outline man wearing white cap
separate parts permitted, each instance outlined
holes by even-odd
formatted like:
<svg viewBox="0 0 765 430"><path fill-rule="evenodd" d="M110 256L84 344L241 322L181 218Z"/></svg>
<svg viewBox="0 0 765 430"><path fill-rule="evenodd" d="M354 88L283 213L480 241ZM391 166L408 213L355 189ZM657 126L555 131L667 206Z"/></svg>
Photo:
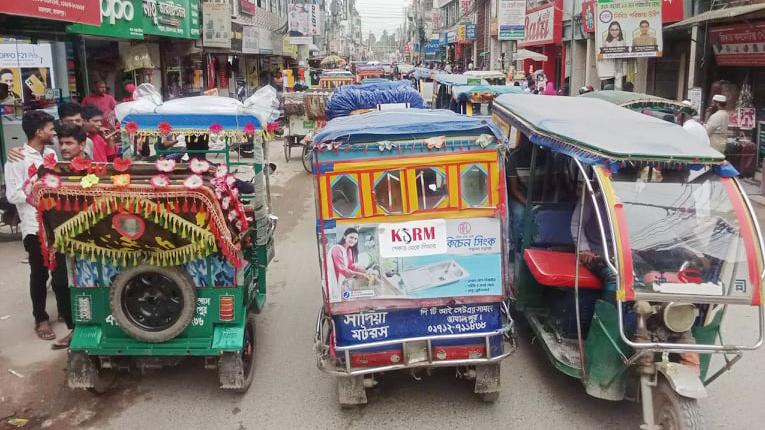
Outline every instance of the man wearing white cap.
<svg viewBox="0 0 765 430"><path fill-rule="evenodd" d="M713 106L717 109L715 113L710 116L706 123L705 128L710 140L712 147L718 151L724 154L727 140L729 115L726 109L727 97L721 94L713 95Z"/></svg>

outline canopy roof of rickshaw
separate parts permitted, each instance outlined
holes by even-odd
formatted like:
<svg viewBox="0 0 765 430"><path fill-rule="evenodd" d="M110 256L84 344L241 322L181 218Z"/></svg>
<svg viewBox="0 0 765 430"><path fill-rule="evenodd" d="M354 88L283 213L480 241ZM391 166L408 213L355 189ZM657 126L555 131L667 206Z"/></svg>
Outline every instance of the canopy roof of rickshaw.
<svg viewBox="0 0 765 430"><path fill-rule="evenodd" d="M485 79L502 79L507 77L503 72L499 71L472 70L463 72L464 76L479 77Z"/></svg>
<svg viewBox="0 0 765 430"><path fill-rule="evenodd" d="M595 98L543 96L524 94L506 94L495 98L493 111L529 135L532 142L543 146L554 147L583 161L625 160L700 163L718 163L724 161L724 156L699 140L678 125L624 108L615 108L613 104Z"/></svg>
<svg viewBox="0 0 765 430"><path fill-rule="evenodd" d="M468 85L466 86L457 86L452 89L452 95L455 100L459 100L461 96L477 93L492 93L495 97L502 94L523 94L524 90L520 86L504 85Z"/></svg>
<svg viewBox="0 0 765 430"><path fill-rule="evenodd" d="M371 141L404 139L451 134L476 135L485 133L500 137L501 133L494 123L485 119L460 115L448 110L431 110L403 109L390 111L376 111L364 114L336 118L328 122L326 126L315 136L314 142L318 144L338 140L353 143Z"/></svg>
<svg viewBox="0 0 765 430"><path fill-rule="evenodd" d="M267 113L261 111L253 106L246 106L238 100L229 97L207 96L199 96L174 99L157 104L144 100L120 104L117 109L117 117L124 123L134 122L140 130L158 130L163 122L170 125L174 133L182 133L191 130L197 132L201 130L207 130L214 124L219 124L222 128L223 132L240 131L253 126L261 131L267 119Z"/></svg>
<svg viewBox="0 0 765 430"><path fill-rule="evenodd" d="M442 84L455 86L460 85L467 85L469 79L476 79L479 77L470 76L459 74L455 74L441 73L434 77L435 81ZM489 85L489 82L482 78L481 79L481 85Z"/></svg>
<svg viewBox="0 0 765 430"><path fill-rule="evenodd" d="M398 86L411 85L411 81L405 80L395 81L385 78L364 78L361 83L365 85L368 84L381 84L385 85L389 83L393 83L393 86Z"/></svg>
<svg viewBox="0 0 765 430"><path fill-rule="evenodd" d="M692 107L679 102L652 95L632 92L613 90L604 90L585 93L579 97L595 98L610 102L633 110L638 110L644 108L665 109L695 115L697 114L696 110Z"/></svg>
<svg viewBox="0 0 765 430"><path fill-rule="evenodd" d="M416 79L431 78L434 72L438 72L436 71L438 70L421 67L415 67L414 70L414 78Z"/></svg>
<svg viewBox="0 0 765 430"><path fill-rule="evenodd" d="M366 79L360 84L356 84L346 85L341 88L344 90L351 90L376 91L404 87L411 87L411 81L403 80L392 81L387 79Z"/></svg>

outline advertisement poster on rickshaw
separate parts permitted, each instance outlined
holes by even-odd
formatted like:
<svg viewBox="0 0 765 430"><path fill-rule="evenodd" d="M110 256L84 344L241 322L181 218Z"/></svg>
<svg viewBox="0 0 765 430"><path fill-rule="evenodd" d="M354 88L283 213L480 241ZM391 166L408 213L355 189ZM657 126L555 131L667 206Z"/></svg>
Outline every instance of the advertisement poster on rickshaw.
<svg viewBox="0 0 765 430"><path fill-rule="evenodd" d="M470 218L466 219L445 220L441 219L380 224L339 225L324 232L326 239L326 261L322 263L326 271L325 281L331 303L376 299L425 299L468 296L490 296L502 294L502 281L501 228L499 220L494 218Z"/></svg>
<svg viewBox="0 0 765 430"><path fill-rule="evenodd" d="M632 58L645 57L661 57L663 44L662 37L662 0L598 0L597 5L596 34L595 40L598 52L598 59Z"/></svg>

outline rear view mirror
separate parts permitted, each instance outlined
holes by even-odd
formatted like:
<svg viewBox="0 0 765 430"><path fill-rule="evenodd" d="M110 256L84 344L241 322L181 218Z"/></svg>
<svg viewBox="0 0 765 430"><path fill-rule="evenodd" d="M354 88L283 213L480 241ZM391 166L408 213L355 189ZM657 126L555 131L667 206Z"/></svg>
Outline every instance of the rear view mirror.
<svg viewBox="0 0 765 430"><path fill-rule="evenodd" d="M268 166L268 173L271 174L275 172L277 168L277 165L274 163L269 163Z"/></svg>

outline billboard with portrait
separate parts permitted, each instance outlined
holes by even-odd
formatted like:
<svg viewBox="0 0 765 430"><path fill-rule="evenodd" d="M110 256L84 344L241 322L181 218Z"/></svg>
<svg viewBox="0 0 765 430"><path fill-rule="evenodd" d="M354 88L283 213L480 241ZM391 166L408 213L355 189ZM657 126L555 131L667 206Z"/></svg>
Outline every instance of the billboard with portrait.
<svg viewBox="0 0 765 430"><path fill-rule="evenodd" d="M313 36L321 35L321 14L320 5L313 2L308 2L297 4L293 3L288 5L288 34L292 44L309 44L313 43Z"/></svg>
<svg viewBox="0 0 765 430"><path fill-rule="evenodd" d="M432 299L456 297L496 296L502 295L502 282L501 223L497 218L469 218L465 219L438 219L375 224L339 225L324 231L325 245L322 262L325 292L330 303L366 300L403 299Z"/></svg>
<svg viewBox="0 0 765 430"><path fill-rule="evenodd" d="M598 0L597 5L595 40L599 59L654 57L662 57L662 0Z"/></svg>
<svg viewBox="0 0 765 430"><path fill-rule="evenodd" d="M6 99L0 100L0 104L11 105L18 103L29 103L37 100L53 98L51 91L54 80L52 69L52 53L50 44L34 44L9 43L0 45L0 82L5 83L9 89Z"/></svg>

